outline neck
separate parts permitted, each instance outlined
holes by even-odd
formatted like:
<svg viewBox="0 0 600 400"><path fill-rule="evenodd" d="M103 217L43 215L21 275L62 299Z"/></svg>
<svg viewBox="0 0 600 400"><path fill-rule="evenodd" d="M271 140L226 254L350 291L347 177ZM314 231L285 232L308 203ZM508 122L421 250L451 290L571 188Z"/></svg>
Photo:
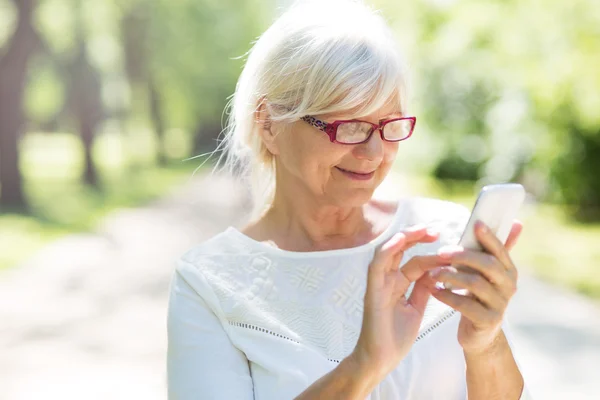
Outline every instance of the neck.
<svg viewBox="0 0 600 400"><path fill-rule="evenodd" d="M316 251L352 247L368 242L372 238L374 229L372 221L367 220L366 211L370 208L369 204L355 207L340 207L328 204L323 201L315 198L297 187L292 190L285 190L284 185L278 185L272 205L258 223L261 227L257 236L264 240L273 240L279 248L296 251Z"/></svg>

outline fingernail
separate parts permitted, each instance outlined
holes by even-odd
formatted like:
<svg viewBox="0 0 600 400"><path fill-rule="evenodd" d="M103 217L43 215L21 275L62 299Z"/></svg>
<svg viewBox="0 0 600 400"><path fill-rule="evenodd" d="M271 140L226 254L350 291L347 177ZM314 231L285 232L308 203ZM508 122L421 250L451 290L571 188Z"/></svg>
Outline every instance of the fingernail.
<svg viewBox="0 0 600 400"><path fill-rule="evenodd" d="M427 234L430 236L435 236L439 234L440 233L439 230L437 230L433 228L428 228L427 230Z"/></svg>
<svg viewBox="0 0 600 400"><path fill-rule="evenodd" d="M439 268L437 268L430 271L429 272L429 276L432 278L437 278L441 272L442 270Z"/></svg>
<svg viewBox="0 0 600 400"><path fill-rule="evenodd" d="M392 247L396 246L405 236L402 232L400 232L393 235L386 243L385 242L381 248L381 250L385 251Z"/></svg>
<svg viewBox="0 0 600 400"><path fill-rule="evenodd" d="M476 223L478 229L483 233L487 233L489 230L486 224L484 223L480 220L479 219Z"/></svg>

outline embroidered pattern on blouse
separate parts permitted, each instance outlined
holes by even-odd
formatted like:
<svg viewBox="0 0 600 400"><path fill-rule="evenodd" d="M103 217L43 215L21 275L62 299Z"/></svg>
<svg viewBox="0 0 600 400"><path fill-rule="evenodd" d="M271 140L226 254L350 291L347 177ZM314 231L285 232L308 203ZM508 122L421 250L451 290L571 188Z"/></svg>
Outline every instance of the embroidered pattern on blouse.
<svg viewBox="0 0 600 400"><path fill-rule="evenodd" d="M257 297L267 300L275 300L279 295L279 289L274 284L272 275L270 272L272 265L272 260L262 255L253 258L250 266L254 271L258 271L258 276L253 279L246 296L249 301Z"/></svg>
<svg viewBox="0 0 600 400"><path fill-rule="evenodd" d="M343 309L348 315L352 315L356 317L361 317L363 314L363 305L366 283L358 279L358 277L350 275L344 281L341 287L334 289L331 299L335 305Z"/></svg>
<svg viewBox="0 0 600 400"><path fill-rule="evenodd" d="M324 275L321 267L314 267L303 265L297 267L295 271L291 274L290 278L290 282L297 288L305 291L309 293L315 293L321 285L324 279Z"/></svg>

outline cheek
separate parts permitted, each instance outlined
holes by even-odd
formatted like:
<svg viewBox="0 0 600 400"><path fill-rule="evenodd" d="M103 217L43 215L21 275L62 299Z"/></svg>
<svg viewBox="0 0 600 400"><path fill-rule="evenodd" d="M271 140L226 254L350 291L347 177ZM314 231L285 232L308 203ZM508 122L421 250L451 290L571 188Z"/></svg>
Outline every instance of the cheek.
<svg viewBox="0 0 600 400"><path fill-rule="evenodd" d="M337 165L339 165L349 152L345 147L337 145L327 141L327 143L320 143L317 145L308 149L303 165L308 179L317 180L322 183L325 181L329 180L332 173L332 169Z"/></svg>
<svg viewBox="0 0 600 400"><path fill-rule="evenodd" d="M396 157L398 151L399 145L399 143L385 143L384 156L383 163L386 164L392 164L394 161Z"/></svg>
<svg viewBox="0 0 600 400"><path fill-rule="evenodd" d="M381 182L388 174L393 165L397 155L398 149L398 143L386 143L386 148L385 146L383 158L378 172L378 181Z"/></svg>
<svg viewBox="0 0 600 400"><path fill-rule="evenodd" d="M304 179L312 180L316 178L320 179L330 173L332 167L340 163L341 161L351 149L331 143L326 136L322 137L306 133L296 132L291 135L279 144L281 160L288 170L293 171Z"/></svg>

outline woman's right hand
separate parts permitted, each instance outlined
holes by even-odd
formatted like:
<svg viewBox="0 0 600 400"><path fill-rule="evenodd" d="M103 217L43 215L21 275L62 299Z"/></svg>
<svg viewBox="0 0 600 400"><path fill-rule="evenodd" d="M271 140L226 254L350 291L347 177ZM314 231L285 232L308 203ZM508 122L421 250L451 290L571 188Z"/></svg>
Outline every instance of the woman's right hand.
<svg viewBox="0 0 600 400"><path fill-rule="evenodd" d="M428 232L425 227L415 227L396 234L377 250L369 267L367 286L364 301L364 311L361 332L356 347L351 356L362 367L368 367L371 371L375 371L382 378L393 370L409 351L416 339L430 293L426 285L429 270L448 263L438 255L418 256L413 257L399 269L398 266L406 250L418 243L429 243L437 240L438 233ZM417 281L408 300L405 295L411 283Z"/></svg>

